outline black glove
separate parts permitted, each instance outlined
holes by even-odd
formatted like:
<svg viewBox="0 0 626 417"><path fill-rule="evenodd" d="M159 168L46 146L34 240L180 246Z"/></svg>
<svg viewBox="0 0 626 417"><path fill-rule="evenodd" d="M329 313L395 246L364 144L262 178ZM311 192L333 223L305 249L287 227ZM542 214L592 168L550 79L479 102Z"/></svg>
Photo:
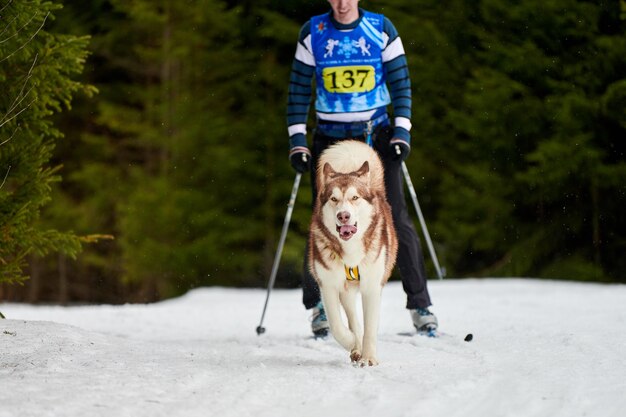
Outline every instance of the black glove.
<svg viewBox="0 0 626 417"><path fill-rule="evenodd" d="M290 162L293 168L299 173L309 172L311 164L310 159L311 159L309 154L304 152L298 152L290 155Z"/></svg>
<svg viewBox="0 0 626 417"><path fill-rule="evenodd" d="M396 141L390 144L392 155L393 160L400 160L404 161L408 156L410 152L410 146L406 142L402 141Z"/></svg>

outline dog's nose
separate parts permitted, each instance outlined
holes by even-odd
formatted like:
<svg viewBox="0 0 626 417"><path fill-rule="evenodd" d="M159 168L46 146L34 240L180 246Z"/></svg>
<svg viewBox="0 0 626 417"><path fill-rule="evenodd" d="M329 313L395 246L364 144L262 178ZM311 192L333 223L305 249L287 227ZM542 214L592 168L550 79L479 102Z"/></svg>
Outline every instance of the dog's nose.
<svg viewBox="0 0 626 417"><path fill-rule="evenodd" d="M350 219L350 213L347 211L342 211L337 214L337 218L341 224L346 224Z"/></svg>

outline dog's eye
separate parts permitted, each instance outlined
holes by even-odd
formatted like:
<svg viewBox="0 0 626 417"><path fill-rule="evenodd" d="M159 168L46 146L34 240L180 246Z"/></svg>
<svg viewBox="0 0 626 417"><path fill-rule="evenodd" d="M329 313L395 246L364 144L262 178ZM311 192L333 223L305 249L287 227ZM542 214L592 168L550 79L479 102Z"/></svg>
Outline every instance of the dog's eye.
<svg viewBox="0 0 626 417"><path fill-rule="evenodd" d="M333 197L330 198L331 201L336 203L337 201L338 203L338 199L337 198L333 196Z"/></svg>
<svg viewBox="0 0 626 417"><path fill-rule="evenodd" d="M359 198L359 196L353 196L352 199L354 201L358 200Z"/></svg>

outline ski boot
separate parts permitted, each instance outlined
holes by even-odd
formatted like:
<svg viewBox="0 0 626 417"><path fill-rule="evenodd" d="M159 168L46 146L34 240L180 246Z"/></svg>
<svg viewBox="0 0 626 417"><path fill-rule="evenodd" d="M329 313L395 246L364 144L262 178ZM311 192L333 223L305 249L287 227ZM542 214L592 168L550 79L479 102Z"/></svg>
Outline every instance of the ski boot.
<svg viewBox="0 0 626 417"><path fill-rule="evenodd" d="M420 308L416 308L411 310L410 312L413 323L418 333L427 335L431 337L437 337L438 320L434 314L427 309Z"/></svg>
<svg viewBox="0 0 626 417"><path fill-rule="evenodd" d="M322 301L319 301L317 305L313 309L311 320L311 327L315 338L327 338L329 331L329 326L328 322Z"/></svg>

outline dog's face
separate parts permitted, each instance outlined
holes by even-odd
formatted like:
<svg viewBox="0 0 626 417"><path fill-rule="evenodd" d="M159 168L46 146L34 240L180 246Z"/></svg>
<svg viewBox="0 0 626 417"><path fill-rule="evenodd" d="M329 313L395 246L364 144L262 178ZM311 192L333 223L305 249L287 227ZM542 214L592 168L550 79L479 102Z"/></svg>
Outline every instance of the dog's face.
<svg viewBox="0 0 626 417"><path fill-rule="evenodd" d="M372 195L369 188L369 165L366 160L359 170L349 173L337 173L327 162L323 168L323 185L320 191L320 203L322 207L323 222L331 232L335 231L342 240L347 241L359 232L360 228L365 231L366 224L369 224L372 213Z"/></svg>

